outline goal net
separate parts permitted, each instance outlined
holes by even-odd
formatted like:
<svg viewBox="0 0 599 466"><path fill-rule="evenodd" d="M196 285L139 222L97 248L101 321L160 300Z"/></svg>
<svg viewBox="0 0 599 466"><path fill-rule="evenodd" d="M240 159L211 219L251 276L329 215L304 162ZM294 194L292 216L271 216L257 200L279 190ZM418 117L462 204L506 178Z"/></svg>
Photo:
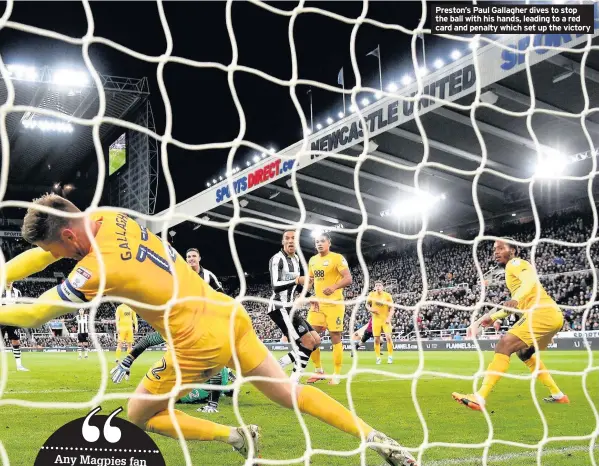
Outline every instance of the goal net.
<svg viewBox="0 0 599 466"><path fill-rule="evenodd" d="M15 105L14 73L0 60L8 97L0 109L3 169L8 166L12 153L5 121L14 112L29 112L92 129L99 170L94 199L85 211L88 216L98 211L107 175L99 128L107 123L147 134L159 143L169 208L153 216L113 206L109 207L133 216L163 239L165 252L171 229L184 222L227 230L239 286L237 301L265 315L271 292L252 296L236 244L237 234L247 226L267 232L332 230L341 228L354 239L351 254L356 293L345 297L346 312L345 345L355 356L350 362L347 350L342 375L343 389L329 392L355 413L400 442L417 458L418 464L597 464L597 438L599 434L597 363L591 345L598 282L594 265L597 219L593 187L596 168L593 94L588 93L587 83L598 78L586 70L596 35L471 37L443 35L460 49L448 62L423 62L421 43L431 32L426 28L429 4L422 2L418 24L414 29L369 18L369 2L363 2L360 16L348 17L302 2L288 9L254 0L252 6L288 19L291 77L285 80L241 64L232 16L236 4L228 1L224 9L233 60L228 64L192 60L174 55L173 37L161 1L156 7L167 46L161 56L148 56L95 34L91 4L83 2L88 27L84 37L70 37L57 32L11 21L11 2L0 20L3 27L80 46L90 79L100 92L98 115L88 119L38 107ZM508 299L502 275L492 271L492 243L507 235L525 251L523 257L537 265L556 260L538 273L545 285L561 294L561 277L585 277L584 295L563 308L577 325L579 350L549 359L550 372L560 381L578 379L573 412L548 410L540 400L539 364L533 370L515 370L516 360L499 385L506 390L481 413L466 413L450 399L454 386L469 394L479 387L497 340L486 338L462 341L466 325ZM215 69L227 74L240 121L238 137L226 143L194 144L173 138L174 120L164 79L164 66L173 63L188 67ZM106 116L106 93L88 52L93 44L101 44L155 65L166 118L164 133L158 134L137 124ZM247 73L289 89L305 137L279 152L245 139L247 120L232 78L237 73ZM340 447L326 440L330 433L303 418L294 399L293 429L271 430L262 459L247 459L246 464L376 464L381 460L367 449L366 438ZM337 79L343 87L300 78L294 23L303 15L318 15L353 27L349 48L355 85L346 87L343 73ZM411 36L411 73L401 85L383 86L383 68L379 84L370 85L360 72L356 39L359 29L366 26ZM395 365L378 367L368 363L369 353L357 352L348 338L366 323L364 305L376 279L385 279L395 299L396 348ZM10 394L9 357L1 346L0 408L19 406L40 410L89 410L104 404L139 397L130 391L112 391L109 373L111 366L91 325L91 340L98 353L102 373L97 391L78 403ZM169 146L196 151L228 149L227 176L190 199L176 203L176 187L167 164ZM339 226L322 224L325 215L309 208L306 199L318 197L301 191L299 181L308 167L339 171L352 182L352 204L339 203L332 209L349 213L360 221ZM546 178L586 184L586 216L577 232L578 218L567 224L568 235L550 234L557 227L539 213L538 190ZM573 113L537 100L532 69L550 61L574 75L582 93L583 109ZM515 157L503 161L490 156L490 147L510 134L478 119L482 112L492 113L508 129L510 119L526 120L527 137L512 132L510 142L535 153L541 170L529 175L512 167ZM537 136L534 118L574 121L587 149L562 157ZM248 213L243 196L283 179L287 181L285 190L293 196L292 219L266 213ZM297 89L306 86L344 95L352 102L338 119L314 125ZM479 146L467 150L449 141L432 140L424 117L433 112L469 123ZM450 202L470 205L475 215L470 234L455 222L441 232L433 216L447 217ZM177 423L181 455L174 460L164 452L168 464L221 464L217 452L209 459L190 441L185 441ZM401 160L384 152L383 135L390 133L422 148L417 161ZM232 405L237 423L245 425L257 412L245 409L243 392L253 380L238 371ZM377 190L362 190L365 179L399 190L401 202L373 211ZM387 243L410 245L383 264L367 254L384 237ZM460 187L469 197L448 199L429 182L436 177ZM236 169L236 153L247 148L266 155L247 168ZM505 82L519 88L527 109L497 103L498 98L514 92ZM100 303L118 301L144 308L145 304L114 295L87 303L93 322ZM479 200L482 194L515 196L495 212ZM173 413L179 389L214 387L204 384L181 385L179 362L175 360L178 381L170 396L169 413ZM529 207L514 215L521 223L502 225L512 206L526 197ZM8 433L0 437L0 456L4 464L18 464L11 460ZM589 164L584 173L564 174L563 167L585 159ZM383 219L407 213L414 219L408 229ZM433 264L458 257L469 259L451 271ZM349 188L320 180L321 189L347 193ZM214 210L230 202L231 217L224 222ZM300 257L305 270L313 253L303 242ZM1 170L0 195L4 200L9 171ZM33 204L5 199L0 206L27 208ZM301 455L287 455L285 444L301 445ZM409 175L413 182L407 185L384 173ZM488 178L500 179L506 190L489 187ZM574 270L566 266L574 256L585 265ZM444 319L456 319L456 325L433 328ZM260 406L263 423L274 407ZM406 289L406 268L417 272ZM178 302L175 293L165 315ZM530 427L536 435L517 435ZM406 124L415 125L417 132L406 131ZM234 354L235 369L239 368L239 355ZM502 324L505 328L515 322L508 318ZM167 347L174 337L166 331ZM453 352L460 348L474 350L468 353ZM434 349L450 351L438 357ZM21 416L33 416L34 410L26 410ZM563 53L572 56L564 66ZM107 284L101 280L99 297ZM380 47L372 55L380 60Z"/></svg>

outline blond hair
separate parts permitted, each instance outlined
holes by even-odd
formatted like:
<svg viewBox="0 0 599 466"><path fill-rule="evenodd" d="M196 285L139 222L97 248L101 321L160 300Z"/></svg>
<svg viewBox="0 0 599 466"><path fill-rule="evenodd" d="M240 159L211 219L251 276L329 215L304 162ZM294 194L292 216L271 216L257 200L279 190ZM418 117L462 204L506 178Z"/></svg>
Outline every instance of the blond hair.
<svg viewBox="0 0 599 466"><path fill-rule="evenodd" d="M28 208L27 212L24 218L21 230L22 236L28 243L33 244L42 241L51 241L59 238L61 230L69 225L72 219L58 215L49 214L39 210L34 206ZM37 206L43 206L53 208L61 211L70 213L79 212L79 210L73 203L62 197L56 194L48 193L32 202Z"/></svg>

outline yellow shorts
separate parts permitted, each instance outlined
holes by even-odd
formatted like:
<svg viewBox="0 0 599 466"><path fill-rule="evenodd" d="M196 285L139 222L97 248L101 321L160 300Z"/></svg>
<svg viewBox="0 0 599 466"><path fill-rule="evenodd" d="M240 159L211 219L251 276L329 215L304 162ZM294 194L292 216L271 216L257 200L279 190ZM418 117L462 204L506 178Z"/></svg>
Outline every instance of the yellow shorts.
<svg viewBox="0 0 599 466"><path fill-rule="evenodd" d="M256 335L250 318L245 309L230 298L221 294L223 305L208 304L204 310L198 313L198 324L190 335L180 339L173 335L175 348L167 350L163 358L154 364L146 374L143 380L144 387L152 394L164 394L170 392L176 383L175 356L181 372L181 384L203 383L216 374L225 366L235 369L236 365L233 359L233 350L237 355L242 375L248 373L262 363L268 355L268 350ZM230 336L230 318L234 318L234 341ZM187 389L181 391L180 395L191 390Z"/></svg>
<svg viewBox="0 0 599 466"><path fill-rule="evenodd" d="M537 308L530 314L524 314L512 327L508 332L517 337L530 347L533 346L533 341L537 341L540 350L544 350L551 342L553 338L563 327L563 314L559 308L552 306L553 307Z"/></svg>
<svg viewBox="0 0 599 466"><path fill-rule="evenodd" d="M125 329L119 329L118 332L118 337L117 341L120 343L124 342L127 343L132 343L134 342L134 338L132 328L129 328Z"/></svg>
<svg viewBox="0 0 599 466"><path fill-rule="evenodd" d="M386 324L384 319L373 318L372 325L372 330L373 336L378 337L382 334L380 333L391 334L392 332L392 325L390 324Z"/></svg>
<svg viewBox="0 0 599 466"><path fill-rule="evenodd" d="M327 306L320 304L318 311L315 311L311 308L308 313L307 318L307 322L314 327L314 326L326 328L331 332L339 332L343 331L344 323L345 305L331 305Z"/></svg>

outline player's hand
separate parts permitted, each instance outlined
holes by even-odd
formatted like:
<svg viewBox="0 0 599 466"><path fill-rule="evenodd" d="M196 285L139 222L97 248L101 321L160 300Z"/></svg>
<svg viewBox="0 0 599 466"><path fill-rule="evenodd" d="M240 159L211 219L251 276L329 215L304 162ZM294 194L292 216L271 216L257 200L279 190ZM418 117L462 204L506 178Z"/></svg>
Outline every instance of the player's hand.
<svg viewBox="0 0 599 466"><path fill-rule="evenodd" d="M320 304L316 301L312 301L311 304L311 310L314 312L320 312L319 305Z"/></svg>
<svg viewBox="0 0 599 466"><path fill-rule="evenodd" d="M390 317L389 319L388 317L385 321L386 326L387 325L390 325L391 321Z"/></svg>
<svg viewBox="0 0 599 466"><path fill-rule="evenodd" d="M480 329L477 321L471 325L467 327L466 334L466 338L469 339L474 339L476 338L478 334Z"/></svg>
<svg viewBox="0 0 599 466"><path fill-rule="evenodd" d="M326 296L328 296L335 292L337 290L333 287L328 287L324 289L323 292Z"/></svg>
<svg viewBox="0 0 599 466"><path fill-rule="evenodd" d="M510 308L517 308L518 304L518 302L519 301L511 299L513 300L506 301L503 305Z"/></svg>
<svg viewBox="0 0 599 466"><path fill-rule="evenodd" d="M123 379L129 380L131 366L134 362L134 358L130 355L127 355L118 365L112 369L110 373L112 381L117 384L122 382Z"/></svg>
<svg viewBox="0 0 599 466"><path fill-rule="evenodd" d="M497 332L499 332L501 328L501 322L498 318L493 324L493 326Z"/></svg>

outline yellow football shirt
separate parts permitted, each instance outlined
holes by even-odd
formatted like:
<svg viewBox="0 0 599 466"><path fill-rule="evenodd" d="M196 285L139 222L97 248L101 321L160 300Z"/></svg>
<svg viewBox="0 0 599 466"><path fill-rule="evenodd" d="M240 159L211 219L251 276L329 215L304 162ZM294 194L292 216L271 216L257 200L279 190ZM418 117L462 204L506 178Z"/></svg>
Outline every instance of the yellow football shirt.
<svg viewBox="0 0 599 466"><path fill-rule="evenodd" d="M322 291L338 282L342 277L341 271L348 269L348 265L346 260L341 254L330 252L323 256L318 254L312 257L309 262L309 275L314 281L314 288L316 298L339 301L343 301L343 289L338 289L328 296ZM320 303L320 306L335 305L330 303Z"/></svg>
<svg viewBox="0 0 599 466"><path fill-rule="evenodd" d="M539 302L537 306L558 306L555 302L547 293L540 282L536 274L533 266L528 262L519 258L514 258L508 262L505 268L505 278L507 286L513 299L518 300L518 309L523 310L532 308L536 302L538 293Z"/></svg>
<svg viewBox="0 0 599 466"><path fill-rule="evenodd" d="M386 319L388 316L392 306L393 302L392 296L387 292L383 291L380 295L377 291L373 291L368 294L367 301L373 309L379 312L378 314L373 314L373 317L379 319Z"/></svg>
<svg viewBox="0 0 599 466"><path fill-rule="evenodd" d="M122 304L117 307L116 312L116 316L118 323L118 329L124 329L129 330L135 327L136 329L138 323L137 318L135 311L125 304Z"/></svg>
<svg viewBox="0 0 599 466"><path fill-rule="evenodd" d="M228 325L228 315L213 305L207 306L206 300L223 301L222 295L209 287L198 274L193 271L179 254L169 244L166 250L160 239L125 214L113 212L98 212L91 216L93 221L99 221L101 225L95 238L100 250L93 250L77 264L67 279L57 289L63 300L80 304L91 299L99 293L101 273L99 258L103 259L105 279L104 295L118 298L122 297L153 306L163 306L158 309L150 309L140 306L133 306L133 310L145 320L166 340L164 316L166 312L166 304L173 298L175 275L178 283L178 299L193 298L173 305L169 314L168 322L175 345L179 347L189 347L195 342L200 326L200 317L212 317L211 325L215 325L222 314L223 325ZM167 253L173 262L171 267L166 258Z"/></svg>

